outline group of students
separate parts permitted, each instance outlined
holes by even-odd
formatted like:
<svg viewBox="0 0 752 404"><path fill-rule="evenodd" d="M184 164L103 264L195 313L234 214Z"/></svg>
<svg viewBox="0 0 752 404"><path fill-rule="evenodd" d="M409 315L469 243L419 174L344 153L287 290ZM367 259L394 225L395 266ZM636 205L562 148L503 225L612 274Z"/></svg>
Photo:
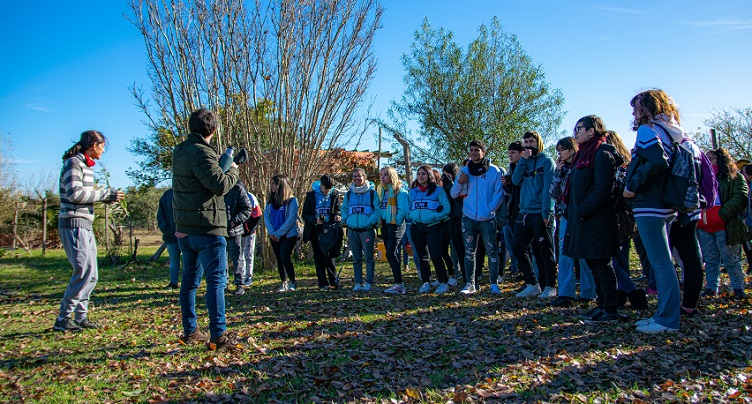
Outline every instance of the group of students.
<svg viewBox="0 0 752 404"><path fill-rule="evenodd" d="M568 307L577 299L575 273L579 266L580 299L595 300L597 307L581 315L586 322L610 322L620 320L619 310L628 300L635 309L647 309L646 291L636 287L629 274L629 251L632 237L643 264L650 269L647 293L657 293L657 310L652 317L636 322L636 330L646 333L677 332L681 316L695 316L706 274L705 295L717 295L721 264L728 270L733 295L744 298L744 279L740 262L742 244L751 238L743 218L750 205L748 184L724 148L702 152L680 125L680 116L675 101L660 89L642 91L632 99L636 144L630 153L617 133L607 130L601 118L591 114L577 120L573 136L558 140L556 160L546 155L542 138L535 130L524 133L522 141L509 144L509 172L491 163L484 142L477 140L470 142L464 167L448 163L440 173L427 165L417 169L417 179L407 191L392 166L380 169L380 190L376 190L361 168L353 171L351 186L338 205L339 196L322 203L321 197L335 192L328 176L316 183L305 199L310 208L304 209L305 226L315 226L332 219L347 227L348 244L353 253L354 291L371 291L374 281L373 246L379 226L394 283L384 293L405 294L400 256L403 237L408 237L414 249L421 283L417 293L446 293L457 284L454 267L458 267L464 286L459 293L467 296L479 292L479 264L487 254L491 295L501 293L498 283L505 260L504 245L512 262L510 267L524 282L515 295L520 298L552 298L553 306ZM691 151L697 183L710 184L714 196L692 211L678 210L667 203L664 195L677 144ZM339 287L325 276L333 274L333 263L313 245L320 288ZM681 292L674 260L681 262L684 293ZM748 180L752 179L752 166L743 168ZM453 262L450 246L460 260ZM431 284L431 266L437 280ZM365 260L366 278L361 272ZM316 215L323 208L324 218ZM619 203L626 207L621 213Z"/></svg>

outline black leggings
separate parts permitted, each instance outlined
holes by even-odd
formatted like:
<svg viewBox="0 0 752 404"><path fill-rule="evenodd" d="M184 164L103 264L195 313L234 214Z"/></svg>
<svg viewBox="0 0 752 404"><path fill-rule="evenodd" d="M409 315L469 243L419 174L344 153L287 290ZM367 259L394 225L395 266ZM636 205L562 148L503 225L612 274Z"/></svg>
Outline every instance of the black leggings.
<svg viewBox="0 0 752 404"><path fill-rule="evenodd" d="M292 253L297 241L296 237L289 238L285 236L276 241L270 241L276 258L279 275L282 282L288 280L292 283L295 283L295 275L292 260Z"/></svg>
<svg viewBox="0 0 752 404"><path fill-rule="evenodd" d="M681 226L677 221L673 223L670 230L669 239L670 246L676 249L684 266L684 289L682 306L688 309L695 309L703 286L703 270L701 253L696 231L697 225L697 221L693 221L688 224Z"/></svg>
<svg viewBox="0 0 752 404"><path fill-rule="evenodd" d="M598 307L610 314L617 314L618 306L617 283L613 266L609 257L604 259L585 259L593 275L596 288L596 292Z"/></svg>
<svg viewBox="0 0 752 404"><path fill-rule="evenodd" d="M518 260L518 268L525 278L525 283L532 285L540 283L541 288L556 286L556 266L552 236L549 230L553 223L546 225L540 213L526 214L520 213L514 226L512 248L513 253ZM532 262L529 248L532 243L532 251L539 269L539 279L536 278L532 268Z"/></svg>
<svg viewBox="0 0 752 404"><path fill-rule="evenodd" d="M319 287L333 286L337 285L336 274L336 268L334 263L334 259L328 257L321 249L317 233L311 237L311 245L313 250L315 269ZM318 231L318 228L313 231Z"/></svg>
<svg viewBox="0 0 752 404"><path fill-rule="evenodd" d="M400 257L402 237L404 237L406 225L403 223L402 225L390 224L383 224L382 227L381 232L385 247L385 253L394 277L394 283L399 284L403 283Z"/></svg>
<svg viewBox="0 0 752 404"><path fill-rule="evenodd" d="M451 266L451 258L448 252L448 245L449 237L446 236L448 223L444 222L433 226L425 228L415 222L411 227L411 235L414 246L417 250L420 258L420 277L422 282L430 282L430 277L429 254L437 275L437 278L440 283L448 283L448 278L446 268L447 257Z"/></svg>

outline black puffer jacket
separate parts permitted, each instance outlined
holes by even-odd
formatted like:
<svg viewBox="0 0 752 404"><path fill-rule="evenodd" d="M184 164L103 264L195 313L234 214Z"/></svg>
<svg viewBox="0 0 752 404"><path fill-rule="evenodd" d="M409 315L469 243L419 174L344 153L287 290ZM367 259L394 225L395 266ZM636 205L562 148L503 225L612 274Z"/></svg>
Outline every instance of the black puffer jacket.
<svg viewBox="0 0 752 404"><path fill-rule="evenodd" d="M173 212L177 232L195 235L204 235L227 236L227 219L225 202L223 196L232 189L238 179L238 168L231 168L227 173L223 172L219 165L219 154L215 147L211 145L199 134L191 133L186 140L176 146L173 152Z"/></svg>
<svg viewBox="0 0 752 404"><path fill-rule="evenodd" d="M229 237L243 236L243 223L251 217L252 209L251 203L246 190L242 182L238 181L234 187L224 196L228 218L228 223L227 228Z"/></svg>
<svg viewBox="0 0 752 404"><path fill-rule="evenodd" d="M577 259L601 259L613 257L618 253L619 244L613 195L613 187L617 168L623 164L623 160L614 147L605 143L596 150L593 166L586 168L572 167L569 177L570 186L569 201L566 207L565 215L567 219L567 225L564 243L564 255Z"/></svg>

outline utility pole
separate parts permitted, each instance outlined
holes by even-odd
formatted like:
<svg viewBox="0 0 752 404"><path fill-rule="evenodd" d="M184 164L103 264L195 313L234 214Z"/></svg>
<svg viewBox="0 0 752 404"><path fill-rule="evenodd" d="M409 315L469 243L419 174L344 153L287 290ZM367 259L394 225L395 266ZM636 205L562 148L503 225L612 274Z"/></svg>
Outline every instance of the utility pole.
<svg viewBox="0 0 752 404"><path fill-rule="evenodd" d="M718 142L717 138L716 129L714 128L710 128L711 141L713 149L715 150L718 149Z"/></svg>
<svg viewBox="0 0 752 404"><path fill-rule="evenodd" d="M379 126L378 131L378 149L377 166L377 170L380 169L381 165L382 147L382 130L381 126Z"/></svg>

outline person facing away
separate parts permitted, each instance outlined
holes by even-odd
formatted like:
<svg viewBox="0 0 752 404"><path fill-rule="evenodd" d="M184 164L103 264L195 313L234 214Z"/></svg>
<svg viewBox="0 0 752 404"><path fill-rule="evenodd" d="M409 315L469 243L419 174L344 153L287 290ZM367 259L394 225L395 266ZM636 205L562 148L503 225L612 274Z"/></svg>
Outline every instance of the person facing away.
<svg viewBox="0 0 752 404"><path fill-rule="evenodd" d="M478 289L475 281L477 242L479 236L484 241L489 262L490 290L491 294L501 294L498 286L499 262L498 249L496 243L496 211L502 202L503 197L502 172L497 166L491 164L490 159L486 157L487 148L484 142L480 140L472 140L468 147L469 160L467 165L461 169L458 177L451 189L451 197L455 198L459 197L465 185L467 189L467 195L463 200L463 207L462 230L465 241L465 273L466 285L460 293L464 295L474 294Z"/></svg>
<svg viewBox="0 0 752 404"><path fill-rule="evenodd" d="M185 140L176 146L173 152L173 211L179 247L183 255L183 278L180 287L180 301L182 317L183 335L180 340L187 345L208 340L198 328L195 304L196 293L201 281L202 271L207 283L205 300L209 319L210 338L206 345L210 349L233 349L237 346L233 337L226 332L225 304L224 291L226 284L226 254L227 218L226 207L223 196L233 188L239 177L237 166L234 162L225 174L219 165L219 153L216 147L210 143L217 129L217 118L211 111L201 108L191 113L188 122L190 132Z"/></svg>
<svg viewBox="0 0 752 404"><path fill-rule="evenodd" d="M303 206L302 215L305 225L303 237L303 242L310 242L313 251L315 268L319 289L323 291L330 290L335 290L339 288L339 283L336 276L336 269L333 258L329 257L328 253L321 248L320 237L323 225L327 223L341 223L341 195L334 187L334 180L326 174L312 184L312 189L306 194Z"/></svg>
<svg viewBox="0 0 752 404"><path fill-rule="evenodd" d="M82 133L79 141L64 153L59 185L60 209L58 223L59 236L69 262L73 268L73 273L64 293L60 306L59 313L53 326L54 331L80 331L85 328L91 329L101 327L98 323L88 320L88 305L90 296L98 280L97 247L93 229L94 213L94 203L99 202L113 203L124 199L124 193L113 188L101 189L95 187L94 175L92 167L105 151L106 139L101 132L89 130Z"/></svg>
<svg viewBox="0 0 752 404"><path fill-rule="evenodd" d="M550 184L553 178L555 167L554 160L543 152L544 144L538 131L530 130L523 135L524 150L512 177L512 182L520 188L520 197L519 214L515 223L513 233L512 250L518 261L518 267L525 279L525 287L516 297L534 297L541 295L546 298L556 298L556 266L553 243L554 209L554 201L550 193ZM533 271L530 250L530 244L540 274L537 278Z"/></svg>
<svg viewBox="0 0 752 404"><path fill-rule="evenodd" d="M236 287L236 294L240 294L239 290L243 289L242 246L243 224L251 217L252 209L251 203L246 190L242 182L239 179L235 185L224 197L227 215L227 227L228 237L226 238L227 244L227 253L234 270L234 283ZM229 262L226 269L229 275Z"/></svg>
<svg viewBox="0 0 752 404"><path fill-rule="evenodd" d="M380 203L375 191L373 183L367 180L367 176L364 169L356 168L352 173L352 182L349 189L346 193L342 205L342 220L347 227L347 239L353 255L353 264L355 283L352 291L371 291L374 280L375 261L373 252L374 248L375 230L380 218ZM363 282L362 267L364 257L366 264L366 280Z"/></svg>
<svg viewBox="0 0 752 404"><path fill-rule="evenodd" d="M159 201L157 216L157 220L158 226L162 234L162 239L168 252L170 269L170 279L167 288L172 289L177 289L180 272L180 264L181 254L175 234L176 229L173 214L173 190L170 188L164 192Z"/></svg>

